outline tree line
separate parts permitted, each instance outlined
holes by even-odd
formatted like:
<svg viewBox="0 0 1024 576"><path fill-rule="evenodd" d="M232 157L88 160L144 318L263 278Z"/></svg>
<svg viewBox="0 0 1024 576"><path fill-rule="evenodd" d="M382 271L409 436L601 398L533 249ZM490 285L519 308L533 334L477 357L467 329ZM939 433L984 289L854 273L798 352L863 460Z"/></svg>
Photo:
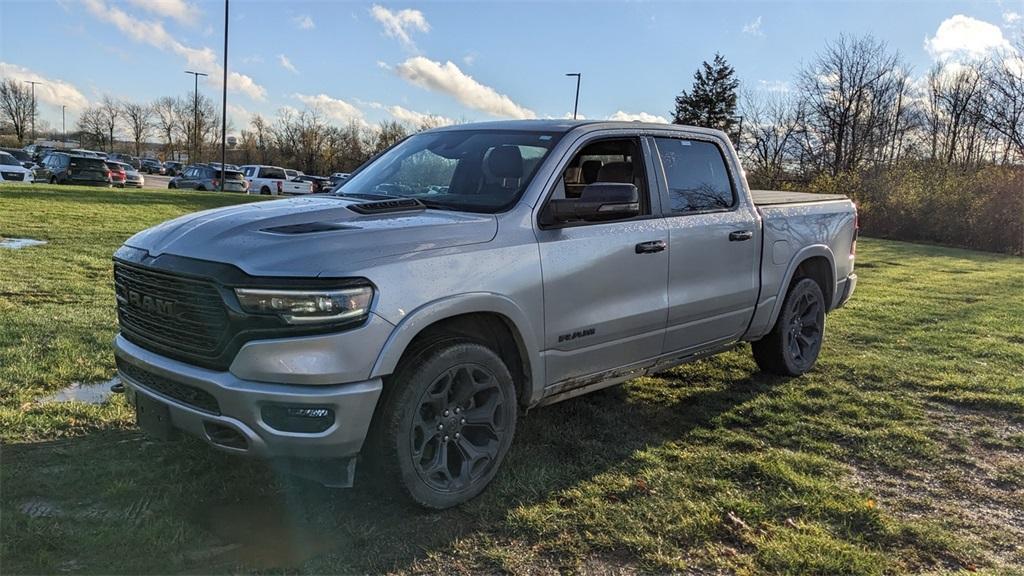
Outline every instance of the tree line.
<svg viewBox="0 0 1024 576"><path fill-rule="evenodd" d="M797 73L790 88L775 91L755 90L741 91L734 70L720 54L695 74L693 88L677 96L673 122L718 128L728 133L745 159L748 176L759 185L774 187L791 180L809 181L822 174L834 177L872 167L889 166L912 160L925 160L947 165L1020 164L1024 159L1024 42L1018 41L1016 51L966 63L940 61L921 78L915 78L904 59L872 36L852 37L844 35L831 42Z"/></svg>

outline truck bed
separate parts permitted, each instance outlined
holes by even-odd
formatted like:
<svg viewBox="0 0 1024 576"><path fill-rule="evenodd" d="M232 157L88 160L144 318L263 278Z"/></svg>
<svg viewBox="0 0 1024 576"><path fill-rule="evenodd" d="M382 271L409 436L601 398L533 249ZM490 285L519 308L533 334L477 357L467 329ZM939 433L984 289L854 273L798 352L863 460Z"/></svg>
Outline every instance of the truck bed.
<svg viewBox="0 0 1024 576"><path fill-rule="evenodd" d="M846 196L838 194L827 194L807 193L791 191L767 190L751 190L752 198L755 204L761 206L790 204L842 200L847 200Z"/></svg>

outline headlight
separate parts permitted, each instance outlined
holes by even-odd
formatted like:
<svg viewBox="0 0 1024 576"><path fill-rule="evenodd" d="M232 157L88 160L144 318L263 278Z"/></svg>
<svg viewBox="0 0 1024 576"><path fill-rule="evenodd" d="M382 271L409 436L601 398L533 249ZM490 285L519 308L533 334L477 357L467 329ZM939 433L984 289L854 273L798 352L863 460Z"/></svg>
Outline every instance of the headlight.
<svg viewBox="0 0 1024 576"><path fill-rule="evenodd" d="M247 312L261 314L276 314L290 324L303 324L326 323L364 319L368 314L374 290L368 286L359 287L331 290L286 290L248 289L236 288L235 292L243 309Z"/></svg>

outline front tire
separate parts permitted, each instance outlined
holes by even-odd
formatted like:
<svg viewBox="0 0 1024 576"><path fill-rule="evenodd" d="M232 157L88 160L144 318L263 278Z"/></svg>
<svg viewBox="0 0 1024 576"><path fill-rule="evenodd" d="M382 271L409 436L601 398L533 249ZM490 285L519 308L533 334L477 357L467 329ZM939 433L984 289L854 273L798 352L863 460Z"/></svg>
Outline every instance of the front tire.
<svg viewBox="0 0 1024 576"><path fill-rule="evenodd" d="M510 447L514 434L518 409L513 379L506 365L496 353L482 344L462 339L439 339L420 348L403 361L387 383L370 454L379 459L377 467L383 481L395 481L412 500L427 508L444 509L463 503L480 494L493 479Z"/></svg>
<svg viewBox="0 0 1024 576"><path fill-rule="evenodd" d="M787 376L799 376L813 367L820 352L824 336L825 324L825 300L820 287L817 282L809 278L803 278L794 282L787 294L777 321L771 332L764 338L752 344L754 358L760 369L766 372Z"/></svg>

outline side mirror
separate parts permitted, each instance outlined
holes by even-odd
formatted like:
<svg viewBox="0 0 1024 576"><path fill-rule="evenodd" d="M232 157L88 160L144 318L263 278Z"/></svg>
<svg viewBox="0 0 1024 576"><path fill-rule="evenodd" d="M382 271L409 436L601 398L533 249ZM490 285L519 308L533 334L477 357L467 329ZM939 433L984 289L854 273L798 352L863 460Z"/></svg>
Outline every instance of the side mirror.
<svg viewBox="0 0 1024 576"><path fill-rule="evenodd" d="M591 221L607 221L633 218L640 214L639 192L635 185L626 183L594 183L585 187L578 199L558 199L550 201L547 210L550 220L554 222L567 222L576 220Z"/></svg>

